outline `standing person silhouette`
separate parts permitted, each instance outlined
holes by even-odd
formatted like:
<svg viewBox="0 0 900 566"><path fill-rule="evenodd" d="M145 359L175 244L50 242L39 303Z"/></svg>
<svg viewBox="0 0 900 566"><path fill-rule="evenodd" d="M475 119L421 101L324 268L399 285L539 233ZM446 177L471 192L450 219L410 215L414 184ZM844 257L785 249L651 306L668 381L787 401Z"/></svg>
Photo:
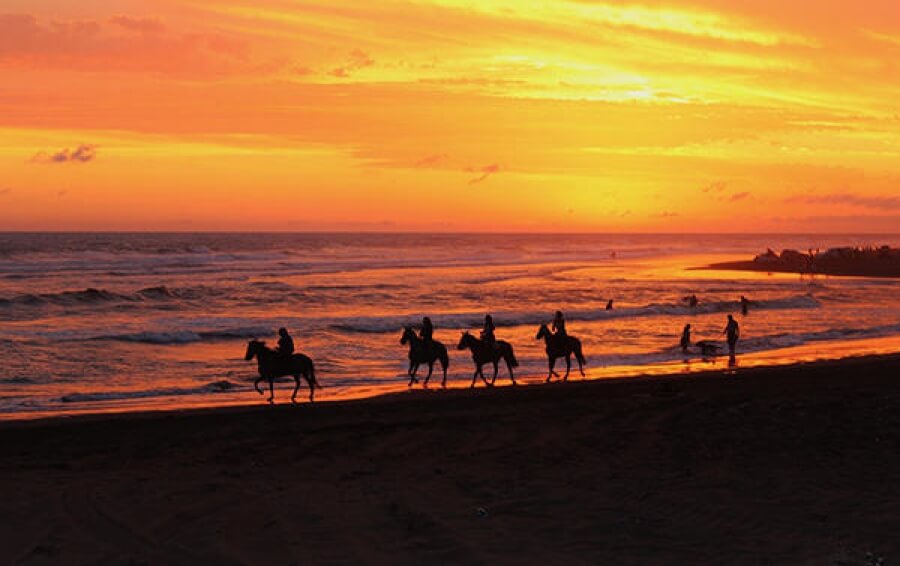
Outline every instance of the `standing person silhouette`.
<svg viewBox="0 0 900 566"><path fill-rule="evenodd" d="M740 336L740 330L737 322L730 313L728 316L728 321L722 333L726 335L729 351L729 356L732 361L735 359L736 351L736 345Z"/></svg>
<svg viewBox="0 0 900 566"><path fill-rule="evenodd" d="M613 310L613 299L609 299L606 305L605 310Z"/></svg>
<svg viewBox="0 0 900 566"><path fill-rule="evenodd" d="M485 347L488 352L492 352L496 350L495 326L491 315L487 314L485 317L481 337Z"/></svg>
<svg viewBox="0 0 900 566"><path fill-rule="evenodd" d="M680 344L683 353L687 353L691 342L691 325L687 323L684 327L681 337Z"/></svg>
<svg viewBox="0 0 900 566"><path fill-rule="evenodd" d="M426 352L430 352L433 344L433 335L434 329L430 317L426 316L422 318L422 326L420 330L420 336L423 342L423 345Z"/></svg>
<svg viewBox="0 0 900 566"><path fill-rule="evenodd" d="M742 315L746 316L748 314L750 302L745 296L741 295L740 300Z"/></svg>
<svg viewBox="0 0 900 566"><path fill-rule="evenodd" d="M294 343L292 338L285 327L281 327L278 332L279 336L278 345L276 351L281 358L289 358L294 352Z"/></svg>

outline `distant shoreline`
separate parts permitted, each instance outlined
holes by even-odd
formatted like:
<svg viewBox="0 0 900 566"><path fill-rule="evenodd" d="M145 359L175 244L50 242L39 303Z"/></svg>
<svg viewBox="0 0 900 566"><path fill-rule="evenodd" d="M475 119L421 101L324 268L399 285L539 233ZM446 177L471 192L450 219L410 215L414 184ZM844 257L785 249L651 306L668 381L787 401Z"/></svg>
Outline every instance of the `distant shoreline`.
<svg viewBox="0 0 900 566"><path fill-rule="evenodd" d="M893 270L886 272L875 270L868 271L860 270L834 270L810 272L785 266L769 265L762 265L751 260L723 262L710 264L705 266L687 268L692 271L716 270L733 271L742 271L768 273L785 273L815 276L858 277L891 278L900 278L900 271Z"/></svg>
<svg viewBox="0 0 900 566"><path fill-rule="evenodd" d="M876 246L831 248L823 252L817 249L809 249L807 253L785 248L780 255L771 249L749 261L736 261L715 263L699 269L730 270L775 273L795 273L803 275L813 275L891 278L900 278L900 248L893 248L887 245Z"/></svg>
<svg viewBox="0 0 900 566"><path fill-rule="evenodd" d="M449 388L411 389L404 391L383 393L360 398L324 400L311 404L301 395L302 402L292 406L283 396L273 407L263 402L250 404L176 408L170 409L137 409L132 411L91 412L42 416L35 418L0 420L0 431L13 429L49 426L66 426L86 422L116 422L139 421L175 418L199 418L230 415L237 417L243 415L293 407L298 410L327 410L331 407L352 407L358 405L401 403L415 403L427 407L429 403L443 400L487 396L491 397L513 394L541 395L543 391L554 391L558 388L572 388L573 392L596 388L616 387L620 384L675 383L735 376L751 378L776 374L789 374L794 371L847 371L869 365L893 362L900 365L900 353L852 356L836 359L736 368L721 367L688 373L651 374L593 379L583 379L573 376L569 381L521 385L514 387L504 383L491 388Z"/></svg>

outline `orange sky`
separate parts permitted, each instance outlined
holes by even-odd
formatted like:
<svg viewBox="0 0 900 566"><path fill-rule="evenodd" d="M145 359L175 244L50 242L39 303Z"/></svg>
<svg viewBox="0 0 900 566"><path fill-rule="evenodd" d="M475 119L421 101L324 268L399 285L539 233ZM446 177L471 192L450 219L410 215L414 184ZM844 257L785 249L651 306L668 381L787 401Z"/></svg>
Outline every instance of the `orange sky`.
<svg viewBox="0 0 900 566"><path fill-rule="evenodd" d="M398 0L378 1L318 0L4 0L0 8L0 229L327 230L762 231L899 232L900 221L900 5L894 0L825 3L817 0L682 0L630 2L611 0Z"/></svg>

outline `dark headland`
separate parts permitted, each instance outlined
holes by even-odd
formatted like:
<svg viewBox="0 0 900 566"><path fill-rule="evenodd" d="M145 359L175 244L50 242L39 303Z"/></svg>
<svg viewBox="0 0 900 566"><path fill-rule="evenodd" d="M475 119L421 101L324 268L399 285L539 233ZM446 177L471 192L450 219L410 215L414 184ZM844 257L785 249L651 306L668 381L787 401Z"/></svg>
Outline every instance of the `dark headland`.
<svg viewBox="0 0 900 566"><path fill-rule="evenodd" d="M816 275L879 277L900 277L900 249L887 246L879 247L849 247L833 248L823 252L812 250L805 252L788 249L784 250L779 254L770 249L750 260L716 263L700 269L735 270L745 271L793 273Z"/></svg>
<svg viewBox="0 0 900 566"><path fill-rule="evenodd" d="M900 356L688 376L599 381L488 390L420 391L361 401L97 416L0 425L0 502L0 564L843 564L892 564L900 559Z"/></svg>

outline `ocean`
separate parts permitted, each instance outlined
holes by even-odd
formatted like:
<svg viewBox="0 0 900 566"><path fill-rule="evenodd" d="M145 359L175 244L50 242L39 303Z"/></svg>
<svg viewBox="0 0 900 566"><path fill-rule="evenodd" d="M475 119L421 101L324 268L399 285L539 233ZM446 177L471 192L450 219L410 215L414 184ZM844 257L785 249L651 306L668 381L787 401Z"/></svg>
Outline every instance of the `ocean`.
<svg viewBox="0 0 900 566"><path fill-rule="evenodd" d="M900 245L900 236L825 235L640 235L168 233L0 233L0 417L10 419L63 414L260 403L264 400L251 389L257 366L243 357L251 337L277 342L276 329L285 325L293 334L297 349L314 359L324 401L406 389L407 350L399 342L402 327L432 317L436 338L450 349L450 387L468 387L474 369L468 353L455 349L462 330L478 331L486 312L494 315L498 338L514 344L522 384L543 382L548 369L542 343L534 339L539 324L549 322L557 308L566 314L569 332L581 338L588 361L587 378L700 371L725 365L725 358L703 360L695 351L685 357L677 345L683 325L692 324L694 340L721 340L726 314L735 313L742 330L738 367L900 351L900 280L730 272L690 269L718 261L749 258L767 248L822 249L847 245ZM276 402L287 402L293 381L277 383ZM753 300L749 315L740 315L739 296ZM683 298L696 293L700 305L691 309ZM501 365L499 384L510 383Z"/></svg>

